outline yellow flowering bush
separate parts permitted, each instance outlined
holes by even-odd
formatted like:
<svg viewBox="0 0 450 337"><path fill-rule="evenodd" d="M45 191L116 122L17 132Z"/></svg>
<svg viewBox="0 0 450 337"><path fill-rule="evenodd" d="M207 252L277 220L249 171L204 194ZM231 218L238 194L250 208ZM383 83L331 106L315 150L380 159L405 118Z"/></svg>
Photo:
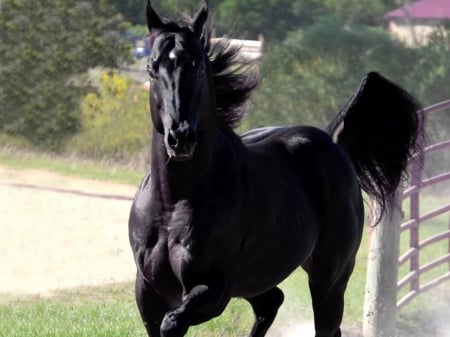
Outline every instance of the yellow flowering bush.
<svg viewBox="0 0 450 337"><path fill-rule="evenodd" d="M101 77L100 86L96 92L90 92L85 95L81 104L81 132L74 137L68 146L68 151L77 153L87 157L103 159L112 159L120 161L130 160L139 153L149 149L151 127L148 102L148 93L140 85L131 83L128 78L115 72L106 72Z"/></svg>

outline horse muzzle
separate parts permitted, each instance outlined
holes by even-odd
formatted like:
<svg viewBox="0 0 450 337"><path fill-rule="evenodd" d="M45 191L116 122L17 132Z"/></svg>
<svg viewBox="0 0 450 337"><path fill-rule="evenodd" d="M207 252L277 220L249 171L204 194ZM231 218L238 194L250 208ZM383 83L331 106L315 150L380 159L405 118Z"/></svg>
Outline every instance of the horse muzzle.
<svg viewBox="0 0 450 337"><path fill-rule="evenodd" d="M197 135L195 130L186 122L183 122L178 125L170 128L166 133L165 142L166 149L168 154L170 158L176 161L184 161L188 160L192 158L197 144Z"/></svg>

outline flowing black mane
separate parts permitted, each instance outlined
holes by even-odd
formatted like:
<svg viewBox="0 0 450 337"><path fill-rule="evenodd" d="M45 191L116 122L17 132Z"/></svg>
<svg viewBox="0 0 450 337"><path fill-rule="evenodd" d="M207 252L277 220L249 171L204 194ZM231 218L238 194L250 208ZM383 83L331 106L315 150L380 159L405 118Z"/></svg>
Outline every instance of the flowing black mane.
<svg viewBox="0 0 450 337"><path fill-rule="evenodd" d="M240 55L241 46L232 45L229 39L224 38L211 44L210 40L212 24L203 29L201 40L203 46L211 67L216 97L216 112L219 122L232 128L237 127L245 114L245 104L251 93L256 87L258 83L256 73L251 69L254 62L245 60ZM190 27L193 19L189 17L185 17L177 21L165 21L163 29L153 30L149 37L151 46L156 37L163 32L176 32L190 31Z"/></svg>

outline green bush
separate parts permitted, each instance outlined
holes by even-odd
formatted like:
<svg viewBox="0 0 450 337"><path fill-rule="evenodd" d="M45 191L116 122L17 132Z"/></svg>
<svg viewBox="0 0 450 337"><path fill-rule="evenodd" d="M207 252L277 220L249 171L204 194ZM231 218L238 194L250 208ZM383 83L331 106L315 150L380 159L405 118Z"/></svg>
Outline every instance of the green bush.
<svg viewBox="0 0 450 337"><path fill-rule="evenodd" d="M90 92L83 99L81 105L81 130L67 145L66 150L89 158L110 159L121 161L128 161L142 152L149 152L151 128L149 112L148 93L139 85L131 83L126 77L118 75L116 71L102 74L101 85L97 92Z"/></svg>
<svg viewBox="0 0 450 337"><path fill-rule="evenodd" d="M403 75L410 69L415 53L394 40L382 29L365 26L350 27L344 24L338 17L325 17L306 29L293 32L282 43L272 46L265 55L260 70L262 82L253 99L254 107L249 113L250 124L257 126L271 124L310 124L323 127L344 105L351 96L363 76L370 71L377 71L394 80L403 79Z"/></svg>
<svg viewBox="0 0 450 337"><path fill-rule="evenodd" d="M88 84L74 79L93 67L100 66L117 67L130 57L130 46L121 38L120 33L125 27L122 18L107 0L74 2L67 0L44 0L32 2L23 0L3 0L1 4L0 25L0 132L23 137L44 150L59 150L63 147L65 139L79 129L78 103Z"/></svg>
<svg viewBox="0 0 450 337"><path fill-rule="evenodd" d="M446 85L450 80L450 63L448 57L450 50L450 35L444 30L435 34L428 45L420 48L409 48L399 41L393 39L384 29L365 26L351 26L344 24L338 17L323 17L312 26L291 33L282 43L274 45L266 51L260 69L261 85L253 97L253 107L249 112L248 125L255 126L274 124L311 124L321 127L325 126L345 104L349 99L363 76L369 71L377 71L402 86L417 97L422 104L426 105L450 98Z"/></svg>

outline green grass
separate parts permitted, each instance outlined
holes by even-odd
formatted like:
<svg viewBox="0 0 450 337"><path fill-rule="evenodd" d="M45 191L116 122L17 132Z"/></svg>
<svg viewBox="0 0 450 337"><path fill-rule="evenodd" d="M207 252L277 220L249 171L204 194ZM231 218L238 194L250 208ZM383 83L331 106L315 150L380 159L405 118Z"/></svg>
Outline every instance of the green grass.
<svg viewBox="0 0 450 337"><path fill-rule="evenodd" d="M0 337L22 337L26 336L41 337L129 337L147 337L135 304L132 284L120 284L98 288L85 288L57 292L48 297L31 296L27 297L8 295L1 295L0 300ZM203 325L190 329L188 336L207 336L216 337L245 335L249 330L252 320L248 306L243 300L234 300L220 318L211 321Z"/></svg>
<svg viewBox="0 0 450 337"><path fill-rule="evenodd" d="M24 151L19 151L11 149L0 148L0 165L14 169L22 170L29 169L38 169L50 171L70 176L82 178L106 181L112 181L125 184L138 185L146 172L142 169L138 170L124 166L113 162L97 162L90 160L85 160L78 158L72 158L61 156Z"/></svg>
<svg viewBox="0 0 450 337"><path fill-rule="evenodd" d="M146 334L135 304L132 284L120 284L96 288L84 288L72 290L58 291L46 297L36 296L19 296L4 294L0 295L0 337L20 337L24 336L43 337L57 337L61 336L70 337L144 337ZM253 320L251 308L246 301L239 299L233 299L223 314L219 317L189 330L187 337L217 337L246 336L250 330ZM291 275L281 286L286 295L286 300L281 309L274 328L285 326L286 322L294 320L298 322L312 319L311 303L305 274L300 270ZM361 275L356 274L346 297L358 299L350 301L351 306L360 306L362 302L362 297L352 295L353 289ZM346 314L348 324L354 325L354 321L360 317L348 317L360 313L358 308L349 308Z"/></svg>
<svg viewBox="0 0 450 337"><path fill-rule="evenodd" d="M44 336L48 337L73 336L99 337L124 336L145 336L140 320L136 313L134 302L132 298L132 285L117 285L112 287L92 288L85 288L72 291L57 292L51 297L32 296L28 297L2 296L0 300L0 337Z"/></svg>

